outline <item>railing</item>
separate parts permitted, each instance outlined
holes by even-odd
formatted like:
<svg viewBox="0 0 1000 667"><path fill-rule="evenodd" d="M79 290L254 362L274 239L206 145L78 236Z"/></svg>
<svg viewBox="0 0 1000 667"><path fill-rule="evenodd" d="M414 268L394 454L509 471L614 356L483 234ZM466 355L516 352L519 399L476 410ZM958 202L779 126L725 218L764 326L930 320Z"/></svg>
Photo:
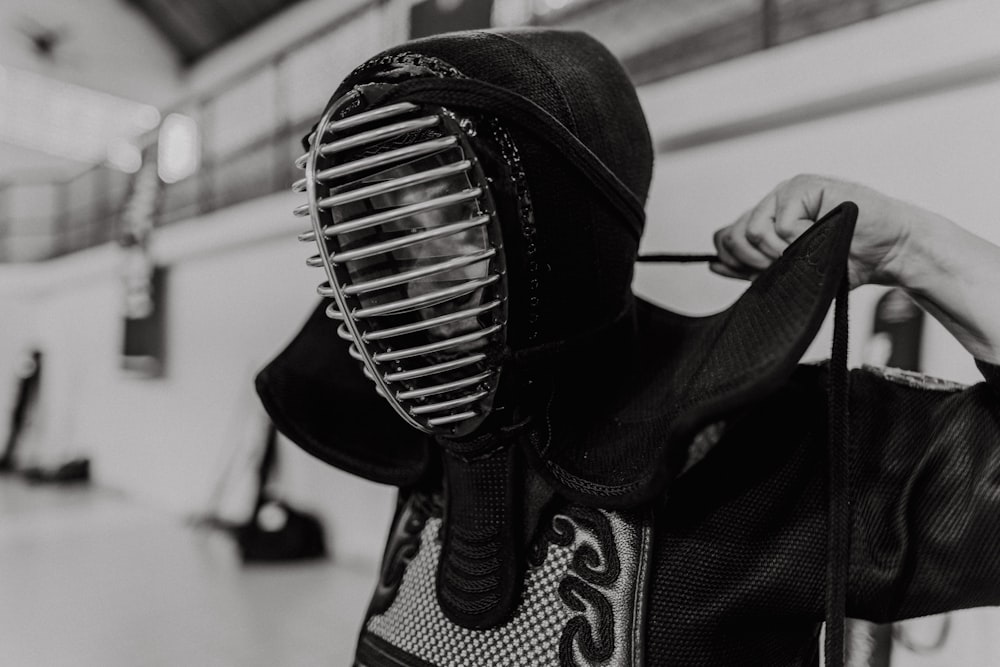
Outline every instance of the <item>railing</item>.
<svg viewBox="0 0 1000 667"><path fill-rule="evenodd" d="M0 262L44 260L112 241L117 235L119 213L126 194L129 175L104 167L94 167L68 182L50 185L50 192L25 194L24 190L39 190L40 184L17 184L3 188L4 199L42 195L52 197L56 204L40 214L0 217ZM303 131L297 126L257 141L236 151L224 161L205 162L196 174L176 183L164 185L159 212L155 219L157 226L166 225L287 188L292 180L292 161L302 152L297 145Z"/></svg>
<svg viewBox="0 0 1000 667"><path fill-rule="evenodd" d="M409 3L375 0L342 16L286 50L253 65L211 95L190 102L177 110L197 119L201 134L201 166L194 174L178 182L164 185L155 223L164 226L287 188L294 178L292 160L301 153L300 141L336 84L363 55L386 47L385 38L406 22ZM587 28L609 43L623 42L623 12L647 12L658 21L671 22L670 40L646 44L636 53L621 54L635 81L647 82L875 16L929 0L851 0L845 4L806 0L794 3L765 0L740 1L748 15L721 14L713 25L700 24L686 33L679 30L665 0L578 0L562 12L535 15L533 23ZM117 238L120 213L133 177L99 165L64 183L19 183L0 188L0 262L44 260L104 243ZM742 40L723 39L738 24ZM155 143L155 132L144 138L147 145Z"/></svg>
<svg viewBox="0 0 1000 667"><path fill-rule="evenodd" d="M303 152L299 142L330 93L330 84L346 75L357 54L379 49L384 21L403 20L378 0L355 9L293 46L253 65L214 93L186 104L176 110L198 120L202 148L200 169L176 183L163 184L155 219L156 226L167 225L287 188L294 179L293 160ZM65 182L20 182L0 187L0 262L36 261L48 259L111 241L119 235L121 213L133 176L100 164ZM156 142L155 131L139 139L147 158Z"/></svg>

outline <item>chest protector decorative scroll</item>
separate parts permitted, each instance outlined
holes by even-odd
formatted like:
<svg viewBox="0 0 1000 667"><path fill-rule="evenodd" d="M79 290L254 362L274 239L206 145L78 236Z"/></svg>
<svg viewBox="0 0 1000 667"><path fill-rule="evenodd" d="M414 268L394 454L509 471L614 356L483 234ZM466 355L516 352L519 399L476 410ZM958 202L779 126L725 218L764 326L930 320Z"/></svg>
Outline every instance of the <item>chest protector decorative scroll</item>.
<svg viewBox="0 0 1000 667"><path fill-rule="evenodd" d="M425 495L413 494L399 514L388 545L376 597L366 619L355 664L362 667L439 667L600 666L631 667L641 664L643 604L651 539L650 517L569 505L550 513L533 541L519 606L508 623L486 630L468 630L447 620L435 596L435 577L441 552L439 532L441 525L440 511Z"/></svg>

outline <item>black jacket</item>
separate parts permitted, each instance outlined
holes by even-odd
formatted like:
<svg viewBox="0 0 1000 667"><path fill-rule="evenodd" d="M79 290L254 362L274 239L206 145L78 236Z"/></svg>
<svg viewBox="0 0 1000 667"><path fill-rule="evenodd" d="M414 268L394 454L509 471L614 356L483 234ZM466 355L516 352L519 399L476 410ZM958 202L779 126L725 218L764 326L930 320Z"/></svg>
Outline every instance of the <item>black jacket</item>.
<svg viewBox="0 0 1000 667"><path fill-rule="evenodd" d="M823 586L826 564L825 367L802 366L786 386L753 411L729 424L722 439L704 459L676 480L657 517L647 637L648 665L818 665L816 637L823 617ZM885 622L1000 602L1000 368L979 364L988 381L966 389L898 371L854 370L851 383L850 556L847 612L852 617Z"/></svg>
<svg viewBox="0 0 1000 667"><path fill-rule="evenodd" d="M439 464L427 463L420 479L402 487L378 582L360 637L357 664L366 666L537 665L598 664L708 666L755 665L818 666L818 635L824 616L824 585L829 561L827 519L828 366L800 365L779 389L763 399L704 428L689 446L689 466L658 499L627 508L589 507L552 494L546 481L514 455L510 463L522 478L523 506L541 506L540 517L526 529L527 560L517 611L501 625L483 630L464 628L444 617L436 598L442 538L443 486L456 495L469 480L449 480ZM1000 367L979 363L986 381L968 388L906 372L865 367L850 372L851 439L849 468L850 546L847 612L852 617L884 622L1000 602ZM470 572L479 565L474 547L462 555ZM262 390L274 389L262 376Z"/></svg>

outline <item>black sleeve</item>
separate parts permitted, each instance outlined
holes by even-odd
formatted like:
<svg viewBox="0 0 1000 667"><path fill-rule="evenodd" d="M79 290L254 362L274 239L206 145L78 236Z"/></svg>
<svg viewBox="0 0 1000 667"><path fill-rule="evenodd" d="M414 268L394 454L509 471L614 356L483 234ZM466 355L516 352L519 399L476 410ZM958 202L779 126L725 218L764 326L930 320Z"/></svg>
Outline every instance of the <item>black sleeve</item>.
<svg viewBox="0 0 1000 667"><path fill-rule="evenodd" d="M987 381L967 388L909 373L865 368L851 372L852 463L851 467L852 535L848 613L853 616L884 622L956 609L1000 604L1000 367L982 362L978 364Z"/></svg>
<svg viewBox="0 0 1000 667"><path fill-rule="evenodd" d="M977 365L990 385L996 389L1000 394L1000 366L995 365L987 362L977 360Z"/></svg>
<svg viewBox="0 0 1000 667"><path fill-rule="evenodd" d="M817 631L824 616L824 588L828 562L827 367L803 364L783 387L747 410L728 418L721 439L701 461L676 479L658 512L649 612L652 628L667 628L649 639L653 664L770 665L814 664ZM912 375L860 369L851 372L851 543L847 615L882 622L1000 602L1000 368L983 366L986 382L967 388Z"/></svg>

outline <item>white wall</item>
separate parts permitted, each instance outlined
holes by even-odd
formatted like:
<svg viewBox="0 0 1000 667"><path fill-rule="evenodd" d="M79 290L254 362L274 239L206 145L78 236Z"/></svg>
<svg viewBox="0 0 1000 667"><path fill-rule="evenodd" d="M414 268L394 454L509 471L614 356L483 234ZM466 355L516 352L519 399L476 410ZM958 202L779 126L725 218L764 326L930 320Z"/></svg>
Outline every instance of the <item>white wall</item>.
<svg viewBox="0 0 1000 667"><path fill-rule="evenodd" d="M130 3L117 0L5 0L0 5L0 24L5 26L0 45L0 63L46 76L114 94L122 97L155 105L168 104L178 92L180 65L173 47L156 29L152 22ZM37 24L44 28L58 31L61 38L51 60L37 55L19 30L35 29Z"/></svg>
<svg viewBox="0 0 1000 667"><path fill-rule="evenodd" d="M233 80L254 69L277 53L300 48L304 41L312 40L318 30L335 22L335 29L325 31L319 41L327 51L325 60L306 58L297 73L285 73L290 79L289 86L294 89L301 80L310 80L318 89L319 102L323 104L331 92L330 85L334 85L355 66L387 45L396 43L406 38L408 25L405 21L411 0L388 0L374 4L367 0L305 0L289 7L240 38L207 55L194 66L184 82L187 95L210 95ZM352 19L341 23L346 16Z"/></svg>
<svg viewBox="0 0 1000 667"><path fill-rule="evenodd" d="M251 447L260 438L262 412L252 386L253 375L290 340L315 303L316 271L303 266L307 248L294 240L297 230L291 211L299 199L292 194L272 196L159 230L153 255L171 268L168 279L166 377L154 380L138 380L119 371L122 329L117 250L110 245L35 265L0 266L0 311L6 314L0 330L0 434L6 435L16 359L37 344L45 351L40 419L27 435L24 456L43 463L79 454L90 455L97 483L120 489L141 501L182 514L205 511L217 481L242 443ZM215 114L230 134L243 140L274 128L260 126L277 112L250 114L229 112L271 98L279 85L295 122L320 112L332 88L360 60L405 37L407 0L397 0L371 5L363 0L308 0L294 6L200 61L161 102L171 105L227 87L281 52L299 46L277 69L269 66L222 96ZM338 557L374 559L380 553L393 504L393 490L358 480L322 464L283 440L278 489L283 496L325 514ZM246 488L237 484L222 499L222 509L231 519L246 511ZM316 40L316 30L336 23Z"/></svg>
<svg viewBox="0 0 1000 667"><path fill-rule="evenodd" d="M234 447L260 442L261 411L252 386L253 375L289 341L315 303L315 285L321 280L316 270L303 265L309 249L294 239L298 229L290 213L299 197L279 194L163 229L155 241L154 256L171 267L168 281L166 375L161 379L136 379L119 371L122 328L117 247L106 246L40 264L0 267L0 301L6 322L0 330L0 433L4 433L13 387L13 366L19 353L36 343L45 351L41 404L45 412L42 432L36 433L26 455L46 462L81 453L92 457L96 482L119 489L144 502L183 514L204 511L212 490ZM393 500L389 489L351 478L285 445L278 489L292 500L322 511L328 519L338 554L348 557L379 554Z"/></svg>
<svg viewBox="0 0 1000 667"><path fill-rule="evenodd" d="M862 24L672 79L643 89L640 94L656 141L685 147L701 136L720 140L659 153L643 249L709 250L712 232L756 203L777 183L798 173L832 174L858 181L939 211L992 242L1000 242L1000 227L995 220L995 193L1000 191L1000 173L995 164L1000 134L1000 5L992 0L959 0L928 4ZM637 289L684 312L708 313L724 307L742 291L742 284L709 275L703 267L668 267L640 266ZM981 379L971 360L941 327L933 322L927 332L923 361L927 372L966 382ZM863 288L852 293L852 363L859 362L863 338L871 331L871 311L882 288ZM843 113L840 107L844 99L870 100L897 90L921 92L919 96ZM828 330L806 355L814 359L828 354ZM772 128L726 140L726 134L750 124Z"/></svg>

